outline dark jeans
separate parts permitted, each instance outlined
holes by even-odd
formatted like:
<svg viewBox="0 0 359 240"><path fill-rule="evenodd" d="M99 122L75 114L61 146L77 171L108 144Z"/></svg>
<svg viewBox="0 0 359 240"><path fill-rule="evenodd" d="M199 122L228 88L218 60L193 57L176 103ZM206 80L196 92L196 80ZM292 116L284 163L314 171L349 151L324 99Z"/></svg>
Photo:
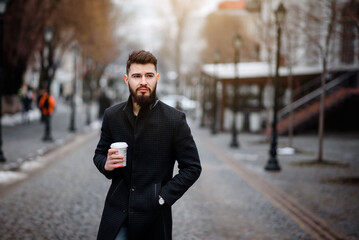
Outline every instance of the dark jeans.
<svg viewBox="0 0 359 240"><path fill-rule="evenodd" d="M127 231L127 226L122 226L120 230L115 239L116 240L128 240Z"/></svg>

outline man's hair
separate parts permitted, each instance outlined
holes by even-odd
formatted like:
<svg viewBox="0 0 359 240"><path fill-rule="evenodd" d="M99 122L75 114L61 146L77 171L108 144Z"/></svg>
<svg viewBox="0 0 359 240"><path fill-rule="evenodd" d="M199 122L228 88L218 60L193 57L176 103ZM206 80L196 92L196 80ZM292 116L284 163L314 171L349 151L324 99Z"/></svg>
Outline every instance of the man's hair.
<svg viewBox="0 0 359 240"><path fill-rule="evenodd" d="M141 50L134 50L129 56L126 67L126 75L127 73L128 75L131 64L135 64L133 63L140 64L145 64L150 63L154 64L156 72L157 70L157 60L155 56L151 53L149 51Z"/></svg>

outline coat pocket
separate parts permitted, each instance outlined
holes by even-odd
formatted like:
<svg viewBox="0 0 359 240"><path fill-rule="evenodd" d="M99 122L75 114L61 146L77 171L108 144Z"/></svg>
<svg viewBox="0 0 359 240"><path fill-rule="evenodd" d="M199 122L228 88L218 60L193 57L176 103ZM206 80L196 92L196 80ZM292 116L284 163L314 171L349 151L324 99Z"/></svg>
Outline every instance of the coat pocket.
<svg viewBox="0 0 359 240"><path fill-rule="evenodd" d="M158 183L154 184L154 189L153 193L154 193L152 200L153 198L153 206L157 207L160 206L159 203L159 197L161 189L161 183Z"/></svg>

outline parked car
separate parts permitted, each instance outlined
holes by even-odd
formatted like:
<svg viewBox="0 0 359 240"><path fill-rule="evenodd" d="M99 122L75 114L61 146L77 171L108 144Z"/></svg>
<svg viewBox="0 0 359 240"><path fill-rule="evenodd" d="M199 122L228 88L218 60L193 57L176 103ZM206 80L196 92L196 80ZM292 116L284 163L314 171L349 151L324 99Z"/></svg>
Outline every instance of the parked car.
<svg viewBox="0 0 359 240"><path fill-rule="evenodd" d="M195 110L197 109L198 103L199 102L190 99L185 96L181 95L168 95L161 98L159 99L168 105L190 114L194 114Z"/></svg>

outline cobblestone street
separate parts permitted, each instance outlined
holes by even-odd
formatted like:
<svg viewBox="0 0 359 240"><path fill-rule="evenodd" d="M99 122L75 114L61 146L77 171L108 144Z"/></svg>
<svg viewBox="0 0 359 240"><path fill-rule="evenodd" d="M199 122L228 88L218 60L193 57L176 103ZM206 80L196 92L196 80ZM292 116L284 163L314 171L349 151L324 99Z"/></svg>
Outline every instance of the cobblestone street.
<svg viewBox="0 0 359 240"><path fill-rule="evenodd" d="M92 160L92 155L98 139L95 137L62 159L57 159L51 166L8 190L1 195L0 202L1 206L0 215L0 235L2 239L95 239L105 197L109 183L94 167ZM204 170L201 178L180 201L173 206L174 216L174 239L180 240L199 239L310 239L295 224L263 198L261 194L250 187L237 175L219 160L214 157L210 150L198 143Z"/></svg>
<svg viewBox="0 0 359 240"><path fill-rule="evenodd" d="M94 150L96 143L95 139L91 139L87 144L61 159L57 159L51 166L25 181L7 191L6 194L2 194L0 200L1 207L0 214L0 239L95 239L99 222L105 195L109 182L104 179L94 168L91 156Z"/></svg>
<svg viewBox="0 0 359 240"><path fill-rule="evenodd" d="M101 215L106 193L110 183L105 177L98 172L92 161L93 153L99 137L97 133L90 138L84 137L84 143L77 147L71 143L73 149L62 154L44 169L37 171L24 181L16 183L0 191L0 239L95 239ZM173 207L173 218L174 222L173 235L173 240L197 240L208 239L212 240L263 239L314 239L286 214L281 207L268 200L268 196L254 187L245 179L230 165L222 157L215 153L215 149L206 144L210 135L207 130L198 129L192 124L193 132L199 151L203 168L202 176L195 184ZM212 144L217 144L223 151L234 154L222 146L230 139L223 139L229 135L219 135L211 139ZM274 185L280 175L275 175L271 180ZM259 177L260 172L252 167ZM334 216L330 220L335 223ZM355 228L355 222L350 225Z"/></svg>
<svg viewBox="0 0 359 240"><path fill-rule="evenodd" d="M225 239L269 239L311 239L293 222L266 200L263 195L251 187L227 165L213 155L213 152L202 144L202 139L198 139L197 143L202 161L203 169L202 175L198 181L189 191L174 207L174 239L178 240Z"/></svg>

